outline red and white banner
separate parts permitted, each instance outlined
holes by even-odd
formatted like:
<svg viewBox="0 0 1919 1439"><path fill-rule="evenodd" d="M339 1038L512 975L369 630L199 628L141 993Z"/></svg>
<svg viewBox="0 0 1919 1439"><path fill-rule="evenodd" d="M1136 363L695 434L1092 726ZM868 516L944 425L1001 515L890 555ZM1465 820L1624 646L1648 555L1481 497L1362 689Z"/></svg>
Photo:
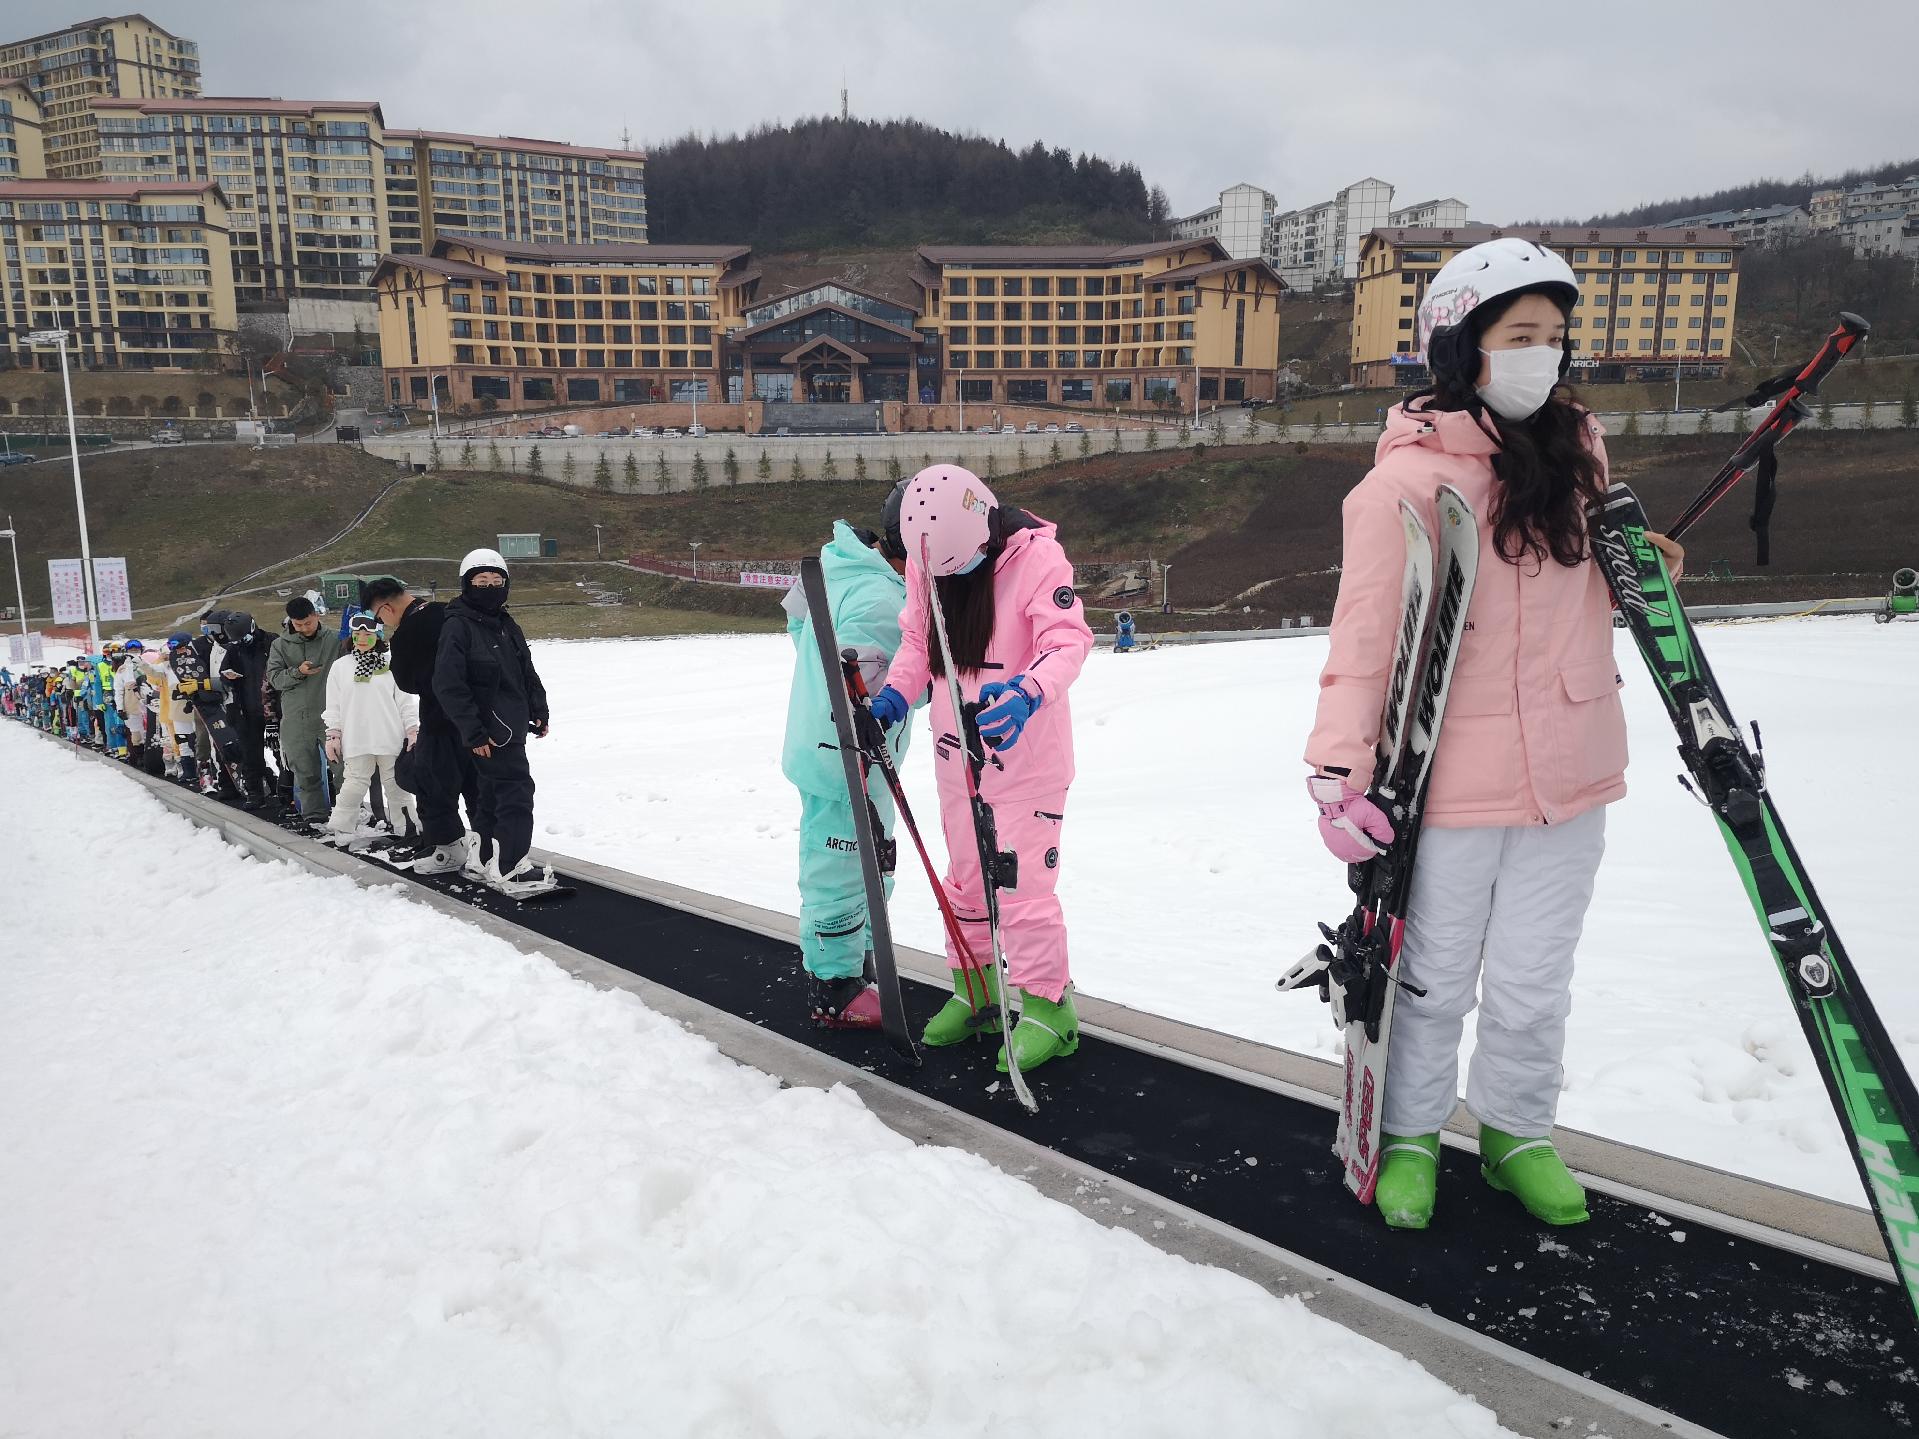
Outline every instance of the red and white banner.
<svg viewBox="0 0 1919 1439"><path fill-rule="evenodd" d="M132 620L132 612L127 564L124 557L98 557L93 560L96 600L99 607L98 618L102 620Z"/></svg>
<svg viewBox="0 0 1919 1439"><path fill-rule="evenodd" d="M49 559L48 564L54 624L87 623L88 612L84 563L78 558L66 559Z"/></svg>
<svg viewBox="0 0 1919 1439"><path fill-rule="evenodd" d="M739 583L743 586L791 589L799 580L796 574L750 571L742 570L739 576Z"/></svg>

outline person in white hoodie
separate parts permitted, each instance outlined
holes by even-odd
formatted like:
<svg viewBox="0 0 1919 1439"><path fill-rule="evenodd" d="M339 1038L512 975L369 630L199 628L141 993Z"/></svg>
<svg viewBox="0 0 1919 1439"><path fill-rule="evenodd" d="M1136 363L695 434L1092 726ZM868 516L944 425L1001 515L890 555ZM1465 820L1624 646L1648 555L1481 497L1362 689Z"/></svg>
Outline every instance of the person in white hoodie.
<svg viewBox="0 0 1919 1439"><path fill-rule="evenodd" d="M329 838L357 836L360 808L376 770L380 773L389 822L397 833L420 827L412 796L397 785L394 764L399 754L414 743L418 728L418 697L400 690L392 677L383 627L371 613L361 613L348 621L352 649L328 668L324 710L325 750L330 760L344 761L344 774L328 824Z"/></svg>

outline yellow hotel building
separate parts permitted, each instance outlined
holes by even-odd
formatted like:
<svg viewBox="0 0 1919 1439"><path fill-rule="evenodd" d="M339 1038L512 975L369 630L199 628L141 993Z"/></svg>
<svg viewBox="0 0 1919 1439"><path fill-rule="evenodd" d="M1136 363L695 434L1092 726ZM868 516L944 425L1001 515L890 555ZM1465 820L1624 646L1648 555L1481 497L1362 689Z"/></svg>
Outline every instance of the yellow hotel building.
<svg viewBox="0 0 1919 1439"><path fill-rule="evenodd" d="M0 80L0 181L45 178L44 135L40 106L24 80Z"/></svg>
<svg viewBox="0 0 1919 1439"><path fill-rule="evenodd" d="M57 31L0 44L0 80L21 79L28 85L44 119L46 174L63 179L97 178L103 175L93 102L105 98L188 98L201 93L200 64L197 43L171 34L141 14L88 20Z"/></svg>
<svg viewBox="0 0 1919 1439"><path fill-rule="evenodd" d="M58 369L57 353L28 346L25 336L36 329L63 328L75 334L69 348L82 366L159 370L217 369L236 322L225 201L217 184L174 180L139 182L25 180L0 184L0 251L4 251L10 278L0 310L0 349L18 368Z"/></svg>
<svg viewBox="0 0 1919 1439"><path fill-rule="evenodd" d="M1122 246L922 246L914 278L922 296L918 327L927 344L920 359L919 399L924 403L1053 403L1135 407L1155 403L1191 409L1195 390L1201 402L1273 398L1279 360L1281 278L1262 258L1232 259L1214 238Z"/></svg>
<svg viewBox="0 0 1919 1439"><path fill-rule="evenodd" d="M1567 329L1575 377L1588 382L1672 378L1676 364L1706 376L1719 373L1729 357L1736 308L1741 244L1720 232L1703 229L1514 229L1462 227L1453 229L1374 229L1362 244L1354 298L1350 363L1350 381L1360 388L1425 385L1429 377L1418 351L1416 313L1434 273L1462 249L1506 234L1535 241L1564 257L1579 279L1582 294Z"/></svg>
<svg viewBox="0 0 1919 1439"><path fill-rule="evenodd" d="M725 391L720 344L727 331L744 325L744 308L759 280L746 246L573 245L441 237L430 256L388 255L373 279L389 398L398 403L426 402L437 387L440 406L515 409L548 404L719 398Z"/></svg>
<svg viewBox="0 0 1919 1439"><path fill-rule="evenodd" d="M383 191L385 129L380 105L370 101L292 101L258 96L158 100L112 99L95 102L105 178L207 180L218 182L232 206L233 280L240 303L280 300L291 296L364 301L380 256L389 247Z"/></svg>

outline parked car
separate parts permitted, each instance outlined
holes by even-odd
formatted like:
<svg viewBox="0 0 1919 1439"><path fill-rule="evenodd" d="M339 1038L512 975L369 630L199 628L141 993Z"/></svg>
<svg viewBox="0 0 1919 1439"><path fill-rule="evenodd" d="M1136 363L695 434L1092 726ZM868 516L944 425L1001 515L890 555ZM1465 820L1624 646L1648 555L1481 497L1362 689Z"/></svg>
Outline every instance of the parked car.
<svg viewBox="0 0 1919 1439"><path fill-rule="evenodd" d="M997 432L995 427L989 424L980 426L976 428L975 433L985 435L993 434Z"/></svg>
<svg viewBox="0 0 1919 1439"><path fill-rule="evenodd" d="M1062 432L1060 424L1054 423L1048 423L1044 428L1044 433L1049 434L1058 434Z"/></svg>
<svg viewBox="0 0 1919 1439"><path fill-rule="evenodd" d="M1259 408L1261 402L1253 398L1243 398L1237 403L1242 410L1253 410Z"/></svg>
<svg viewBox="0 0 1919 1439"><path fill-rule="evenodd" d="M633 429L632 433L633 437L654 437L656 433L655 428L648 426L640 426Z"/></svg>
<svg viewBox="0 0 1919 1439"><path fill-rule="evenodd" d="M13 466L32 463L36 457L19 451L8 451L0 454L0 467Z"/></svg>
<svg viewBox="0 0 1919 1439"><path fill-rule="evenodd" d="M705 426L694 424L687 427L686 432L687 436L696 438L705 437L708 433Z"/></svg>
<svg viewBox="0 0 1919 1439"><path fill-rule="evenodd" d="M610 432L613 437L623 438L629 437L632 432L627 426L622 425L616 427Z"/></svg>
<svg viewBox="0 0 1919 1439"><path fill-rule="evenodd" d="M790 427L786 426L779 426L775 433L777 437L790 437L791 433Z"/></svg>
<svg viewBox="0 0 1919 1439"><path fill-rule="evenodd" d="M1041 432L1040 425L1036 422L1028 422L1023 429L1026 434L1037 434Z"/></svg>
<svg viewBox="0 0 1919 1439"><path fill-rule="evenodd" d="M661 437L666 438L677 438L682 436L681 430L675 427L667 427L662 429L661 433Z"/></svg>
<svg viewBox="0 0 1919 1439"><path fill-rule="evenodd" d="M585 433L583 429L577 425L569 424L561 427L559 432L561 436L570 439L583 438Z"/></svg>
<svg viewBox="0 0 1919 1439"><path fill-rule="evenodd" d="M558 438L563 436L564 432L559 426L547 425L538 429L537 435L543 438Z"/></svg>
<svg viewBox="0 0 1919 1439"><path fill-rule="evenodd" d="M182 432L176 429L167 428L152 433L150 437L153 444L168 445L184 443L184 436Z"/></svg>
<svg viewBox="0 0 1919 1439"><path fill-rule="evenodd" d="M359 443L362 439L361 427L349 425L339 425L335 429L336 443Z"/></svg>
<svg viewBox="0 0 1919 1439"><path fill-rule="evenodd" d="M1009 423L1003 425L1000 431L1001 434L1016 434L1019 432L1017 426Z"/></svg>
<svg viewBox="0 0 1919 1439"><path fill-rule="evenodd" d="M1084 433L1085 427L1078 422L1068 422L1064 427L1064 433Z"/></svg>

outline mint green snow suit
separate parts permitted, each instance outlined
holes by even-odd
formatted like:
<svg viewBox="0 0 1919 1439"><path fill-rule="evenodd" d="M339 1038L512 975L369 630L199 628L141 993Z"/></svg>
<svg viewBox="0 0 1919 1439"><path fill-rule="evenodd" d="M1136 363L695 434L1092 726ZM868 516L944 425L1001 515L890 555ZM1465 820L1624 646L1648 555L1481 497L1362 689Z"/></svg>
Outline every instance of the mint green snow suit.
<svg viewBox="0 0 1919 1439"><path fill-rule="evenodd" d="M800 941L807 970L825 980L860 975L871 940L853 813L834 727L827 681L801 590L795 585L787 598L788 632L796 649L781 769L801 793L800 862ZM900 643L899 616L905 602L906 584L877 549L865 545L842 520L820 554L839 647L857 650L870 687L876 689ZM887 833L893 828L894 806L883 777L876 771L869 777L869 792ZM894 726L888 737L896 763L905 755L911 721Z"/></svg>

